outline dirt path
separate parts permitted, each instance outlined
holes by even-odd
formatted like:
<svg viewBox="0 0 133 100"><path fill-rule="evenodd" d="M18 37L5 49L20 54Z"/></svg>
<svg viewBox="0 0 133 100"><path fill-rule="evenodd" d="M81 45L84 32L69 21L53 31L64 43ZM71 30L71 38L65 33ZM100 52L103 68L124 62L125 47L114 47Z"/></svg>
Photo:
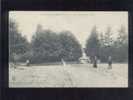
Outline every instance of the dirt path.
<svg viewBox="0 0 133 100"><path fill-rule="evenodd" d="M12 87L127 87L128 77L128 68L127 64L117 64L113 65L113 69L109 70L107 70L107 65L105 64L100 64L98 68L96 69L93 68L92 65L88 64L84 65L76 65L58 66L33 66L29 67L19 66L20 67L16 69L10 68L9 71L9 86Z"/></svg>

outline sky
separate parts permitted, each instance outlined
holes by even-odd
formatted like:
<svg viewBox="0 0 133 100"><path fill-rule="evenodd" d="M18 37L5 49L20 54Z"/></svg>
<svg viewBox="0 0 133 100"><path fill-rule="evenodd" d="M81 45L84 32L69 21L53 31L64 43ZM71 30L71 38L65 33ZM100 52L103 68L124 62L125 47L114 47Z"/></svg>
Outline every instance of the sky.
<svg viewBox="0 0 133 100"><path fill-rule="evenodd" d="M27 36L26 37L30 43L33 34L35 34L36 28L38 24L41 24L44 30L47 29L48 29L52 30L56 32L60 32L66 30L71 31L79 41L82 46L84 46L86 40L89 36L93 27L96 26L99 33L102 33L106 31L107 27L111 27L112 29L113 36L116 37L121 25L124 25L126 29L126 30L128 34L128 12L124 11L126 12L118 11L120 12L115 11L111 12L112 11L10 11L9 14L9 18L10 18L16 21L18 25L18 29L23 36Z"/></svg>

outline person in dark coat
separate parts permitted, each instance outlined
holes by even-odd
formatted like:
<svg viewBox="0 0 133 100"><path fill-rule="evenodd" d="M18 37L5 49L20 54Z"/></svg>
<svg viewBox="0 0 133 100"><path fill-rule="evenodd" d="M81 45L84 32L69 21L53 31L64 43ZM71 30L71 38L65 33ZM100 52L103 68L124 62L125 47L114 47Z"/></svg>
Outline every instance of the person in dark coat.
<svg viewBox="0 0 133 100"><path fill-rule="evenodd" d="M108 58L108 69L112 69L112 57L110 55Z"/></svg>
<svg viewBox="0 0 133 100"><path fill-rule="evenodd" d="M95 68L97 68L97 57L96 56L94 57L93 66Z"/></svg>

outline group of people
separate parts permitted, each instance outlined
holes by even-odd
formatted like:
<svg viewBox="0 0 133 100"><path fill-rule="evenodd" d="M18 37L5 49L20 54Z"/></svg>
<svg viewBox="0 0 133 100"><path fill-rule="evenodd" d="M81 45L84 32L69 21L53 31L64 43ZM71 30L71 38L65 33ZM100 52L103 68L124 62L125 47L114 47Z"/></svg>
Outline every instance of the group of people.
<svg viewBox="0 0 133 100"><path fill-rule="evenodd" d="M110 55L108 58L108 69L112 69L112 57ZM95 55L93 62L93 67L96 68L98 67L97 62L97 57Z"/></svg>

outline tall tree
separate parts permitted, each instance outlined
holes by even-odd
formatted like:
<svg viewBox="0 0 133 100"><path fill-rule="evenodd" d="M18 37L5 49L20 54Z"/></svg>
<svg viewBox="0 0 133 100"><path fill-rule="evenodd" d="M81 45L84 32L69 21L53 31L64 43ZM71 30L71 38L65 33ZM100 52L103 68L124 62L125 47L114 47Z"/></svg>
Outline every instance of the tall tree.
<svg viewBox="0 0 133 100"><path fill-rule="evenodd" d="M103 39L104 37L103 42L104 46L111 46L113 44L113 40L112 36L111 27L107 27L107 29L105 33Z"/></svg>
<svg viewBox="0 0 133 100"><path fill-rule="evenodd" d="M104 47L104 34L101 32L99 36L100 47Z"/></svg>
<svg viewBox="0 0 133 100"><path fill-rule="evenodd" d="M127 61L126 62L128 61L128 35L126 31L126 28L122 25L121 24L120 30L118 32L118 37L116 43L116 52L117 52L116 56L118 60L118 61L123 62Z"/></svg>
<svg viewBox="0 0 133 100"><path fill-rule="evenodd" d="M28 48L29 43L27 42L26 38L21 35L21 33L19 33L18 29L18 25L17 24L14 20L10 19L9 22L9 60L12 61L16 59L16 60L19 59L19 55L26 53L26 52Z"/></svg>
<svg viewBox="0 0 133 100"><path fill-rule="evenodd" d="M101 36L100 41L100 51L99 49L100 53L100 55L99 53L100 57L101 61L103 62L107 61L108 57L111 56L112 56L113 48L113 43L114 43L112 35L113 34L111 30L111 27L107 27L107 29L104 34L101 34L100 38Z"/></svg>
<svg viewBox="0 0 133 100"><path fill-rule="evenodd" d="M89 38L87 39L86 46L86 52L87 56L89 56L92 60L94 57L95 56L99 57L99 49L100 45L98 37L98 33L97 28L98 27L94 26L91 32L91 34Z"/></svg>
<svg viewBox="0 0 133 100"><path fill-rule="evenodd" d="M104 35L101 36L100 41L101 46L100 47L100 57L101 61L106 62L109 56L112 56L113 61L116 62L123 62L128 60L128 38L125 27L122 25L118 31L118 36L115 41L112 36L114 33L111 32L111 28L109 26L107 29Z"/></svg>
<svg viewBox="0 0 133 100"><path fill-rule="evenodd" d="M128 35L126 31L126 27L125 29L124 25L121 25L120 29L118 31L119 35L118 33L117 43L118 41L118 46L125 45L123 44L128 44Z"/></svg>

